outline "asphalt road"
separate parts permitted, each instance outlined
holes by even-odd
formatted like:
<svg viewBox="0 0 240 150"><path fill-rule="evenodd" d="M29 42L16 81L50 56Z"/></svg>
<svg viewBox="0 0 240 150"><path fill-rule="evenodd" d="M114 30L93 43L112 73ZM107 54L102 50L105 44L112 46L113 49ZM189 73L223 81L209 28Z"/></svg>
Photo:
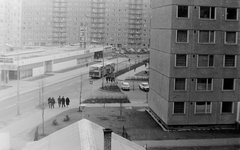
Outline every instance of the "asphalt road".
<svg viewBox="0 0 240 150"><path fill-rule="evenodd" d="M79 101L80 93L80 83L81 79L80 80L80 74L79 77L74 78L45 87L44 88L44 98L46 102L49 96L50 97L54 97L56 102L57 102L57 98L60 96L68 97L71 99L78 99ZM33 90L33 91L25 93L20 95L19 100L19 109L21 114L27 111L33 111L40 102L39 100L40 98L39 90ZM4 100L0 102L0 121L16 116L17 112L17 103L16 105L17 97L15 96ZM91 86L89 83L90 80L94 80L95 85L94 83L95 89L97 85L100 88L102 79L90 79L87 72L84 72L82 76L82 99L83 99L90 95ZM140 57L140 58L135 55L130 55L131 60L131 64L136 63L144 58L149 57L146 55ZM118 70L128 67L130 63L127 61L123 61L125 62L120 62L118 65Z"/></svg>

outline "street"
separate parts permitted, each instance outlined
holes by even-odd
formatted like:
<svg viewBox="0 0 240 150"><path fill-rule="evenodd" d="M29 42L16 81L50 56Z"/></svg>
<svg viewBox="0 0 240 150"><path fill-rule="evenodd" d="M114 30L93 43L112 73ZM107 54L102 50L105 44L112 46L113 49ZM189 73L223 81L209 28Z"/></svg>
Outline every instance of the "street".
<svg viewBox="0 0 240 150"><path fill-rule="evenodd" d="M54 97L56 102L56 107L57 105L57 98L60 96L69 97L71 101L72 100L79 101L80 93L80 75L82 72L82 100L89 97L91 93L92 87L96 89L100 87L101 85L102 79L90 79L88 75L88 69L87 68L83 68L75 70L74 71L77 76L73 78L68 79L64 81L57 82L54 84L47 86L44 87L44 97L45 103L49 97ZM30 112L35 110L36 108L40 103L40 93L39 88L41 87L37 86L39 87L35 87L30 91L19 95L19 106L20 114L22 114L26 112ZM17 97L13 96L6 99L0 101L0 121L3 121L10 118L17 115L17 105L16 101ZM135 55L131 55L131 62L127 62L127 58L123 59L121 59L118 63L118 68L119 70L125 68L129 66L129 64L133 64L138 62L147 57L147 55L143 55L140 59ZM90 85L89 82L90 80L94 82L94 86ZM118 62L117 61L116 57L115 59L109 60L110 61ZM48 82L45 79L41 82ZM36 81L34 82L38 82L40 81ZM85 71L80 71L83 70Z"/></svg>

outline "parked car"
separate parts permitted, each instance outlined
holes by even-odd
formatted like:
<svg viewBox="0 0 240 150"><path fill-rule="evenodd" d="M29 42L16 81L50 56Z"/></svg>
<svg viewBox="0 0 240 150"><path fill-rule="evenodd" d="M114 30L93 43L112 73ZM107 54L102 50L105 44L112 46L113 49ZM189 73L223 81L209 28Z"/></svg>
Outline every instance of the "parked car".
<svg viewBox="0 0 240 150"><path fill-rule="evenodd" d="M139 89L147 92L149 91L149 84L147 82L143 82L139 84Z"/></svg>
<svg viewBox="0 0 240 150"><path fill-rule="evenodd" d="M128 82L122 82L121 85L121 89L124 90L128 90L129 91L130 90L130 86Z"/></svg>

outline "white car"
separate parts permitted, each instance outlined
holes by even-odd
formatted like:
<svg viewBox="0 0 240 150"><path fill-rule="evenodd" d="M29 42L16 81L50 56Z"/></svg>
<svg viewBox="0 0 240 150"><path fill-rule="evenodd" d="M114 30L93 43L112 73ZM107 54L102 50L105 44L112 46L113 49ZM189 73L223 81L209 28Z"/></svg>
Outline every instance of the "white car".
<svg viewBox="0 0 240 150"><path fill-rule="evenodd" d="M139 84L139 89L140 89L147 92L149 91L149 84L147 82L143 82Z"/></svg>
<svg viewBox="0 0 240 150"><path fill-rule="evenodd" d="M122 82L121 85L121 89L124 90L128 90L129 91L130 90L130 86L128 82Z"/></svg>

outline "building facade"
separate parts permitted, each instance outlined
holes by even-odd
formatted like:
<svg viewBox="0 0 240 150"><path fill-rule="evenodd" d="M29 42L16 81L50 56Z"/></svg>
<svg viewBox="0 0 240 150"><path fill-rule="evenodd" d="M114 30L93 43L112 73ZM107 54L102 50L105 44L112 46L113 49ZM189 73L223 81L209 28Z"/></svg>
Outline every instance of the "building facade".
<svg viewBox="0 0 240 150"><path fill-rule="evenodd" d="M0 0L0 53L3 52L5 52L8 48L9 50L9 45L13 45L18 47L21 46L21 5L21 1L19 0L10 0L12 1L4 0Z"/></svg>
<svg viewBox="0 0 240 150"><path fill-rule="evenodd" d="M160 119L163 124L168 128L180 126L230 126L236 124L236 121L239 121L239 110L240 106L239 99L240 72L239 68L240 64L239 51L239 33L240 29L239 22L240 17L239 12L240 5L238 0L230 0L232 1L220 0L203 1L195 0L183 0L179 1L173 0L152 0L151 3L152 10L150 54L150 81L149 104L151 109Z"/></svg>
<svg viewBox="0 0 240 150"><path fill-rule="evenodd" d="M22 46L40 46L63 45L75 44L81 42L86 43L97 44L114 45L119 47L123 46L128 47L149 47L150 31L150 0L76 0L22 0ZM81 32L82 29L86 32Z"/></svg>

